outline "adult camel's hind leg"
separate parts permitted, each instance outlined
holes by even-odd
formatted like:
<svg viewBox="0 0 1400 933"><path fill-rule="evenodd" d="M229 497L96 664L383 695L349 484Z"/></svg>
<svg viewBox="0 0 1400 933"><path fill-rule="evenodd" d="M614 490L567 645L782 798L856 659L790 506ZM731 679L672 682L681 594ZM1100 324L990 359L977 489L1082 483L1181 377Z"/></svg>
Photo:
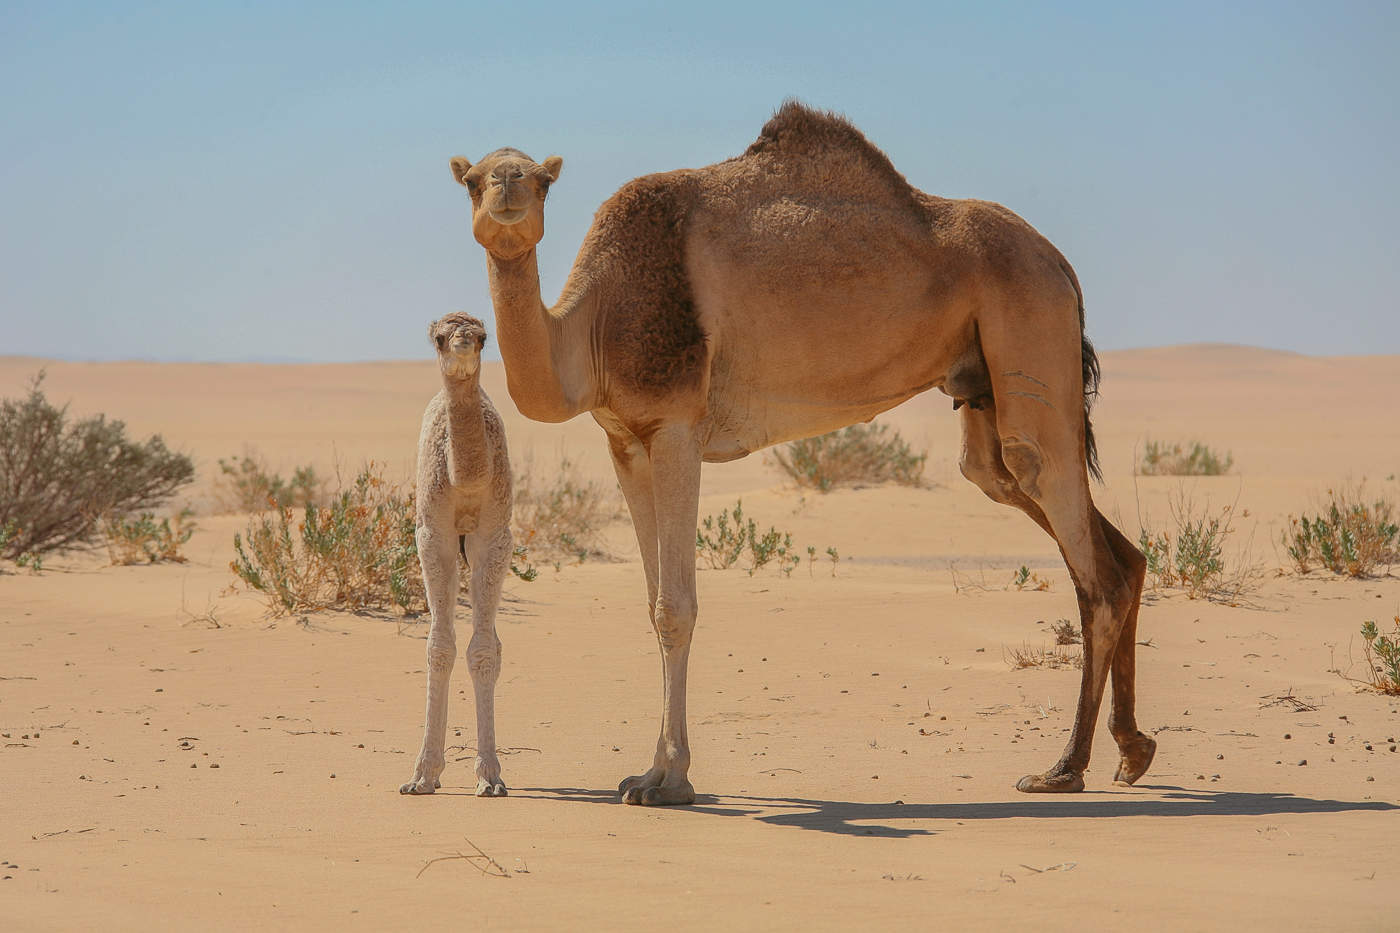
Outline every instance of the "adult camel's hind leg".
<svg viewBox="0 0 1400 933"><path fill-rule="evenodd" d="M1157 742L1138 730L1135 719L1135 668L1136 626L1145 571L1145 560L1139 551L1095 508L1095 514L1123 577L1132 586L1132 600L1120 631L1111 666L1113 692L1109 726L1120 751L1120 763L1113 779L1131 785L1146 772L1155 753ZM963 447L960 466L964 476L979 486L989 498L1021 510L1054 538L1049 521L1037 503L1022 491L1003 461L994 404L986 402L980 410L967 406L962 407Z"/></svg>
<svg viewBox="0 0 1400 933"><path fill-rule="evenodd" d="M1135 717L1135 657L1137 622L1146 570L1146 560L1139 550L1099 512L1098 516L1105 537L1132 589L1132 599L1119 636L1118 646L1112 662L1112 701L1108 725L1120 752L1120 764L1114 776L1114 782L1132 785L1148 770L1158 745L1154 739L1139 731Z"/></svg>

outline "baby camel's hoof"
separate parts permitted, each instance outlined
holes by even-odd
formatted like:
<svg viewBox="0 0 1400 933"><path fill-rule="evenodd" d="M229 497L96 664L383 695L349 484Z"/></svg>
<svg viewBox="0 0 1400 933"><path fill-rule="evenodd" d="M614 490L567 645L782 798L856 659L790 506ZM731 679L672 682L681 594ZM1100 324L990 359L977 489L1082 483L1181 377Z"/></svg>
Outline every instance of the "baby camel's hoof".
<svg viewBox="0 0 1400 933"><path fill-rule="evenodd" d="M1136 736L1125 746L1120 748L1121 760L1114 777L1114 783L1127 786L1133 784L1146 773L1154 757L1157 746L1157 742L1139 731Z"/></svg>
<svg viewBox="0 0 1400 933"><path fill-rule="evenodd" d="M402 785L399 789L400 795L431 795L441 786L439 781L435 780L431 781L421 778L419 778Z"/></svg>
<svg viewBox="0 0 1400 933"><path fill-rule="evenodd" d="M1068 772L1060 774L1027 775L1020 779L1015 787L1018 791L1026 793L1070 793L1082 791L1084 787L1084 782L1081 774L1074 772Z"/></svg>
<svg viewBox="0 0 1400 933"><path fill-rule="evenodd" d="M485 779L478 779L475 795L479 797L504 797L508 795L507 788L499 778L492 781Z"/></svg>
<svg viewBox="0 0 1400 933"><path fill-rule="evenodd" d="M618 788L624 804L648 806L687 805L695 803L696 796L692 785L688 780L676 785L664 785L645 776L638 776L625 779Z"/></svg>

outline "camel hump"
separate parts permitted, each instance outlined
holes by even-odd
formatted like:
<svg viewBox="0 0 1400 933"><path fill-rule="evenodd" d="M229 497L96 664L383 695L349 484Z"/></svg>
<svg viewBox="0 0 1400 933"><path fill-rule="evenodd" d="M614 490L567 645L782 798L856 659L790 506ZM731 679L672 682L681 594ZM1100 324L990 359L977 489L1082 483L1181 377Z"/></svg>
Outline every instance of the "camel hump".
<svg viewBox="0 0 1400 933"><path fill-rule="evenodd" d="M810 107L794 99L787 99L765 124L758 137L746 150L745 155L799 156L808 160L825 156L856 157L875 172L902 187L908 187L908 182L896 168L885 153L867 139L865 135L841 114Z"/></svg>

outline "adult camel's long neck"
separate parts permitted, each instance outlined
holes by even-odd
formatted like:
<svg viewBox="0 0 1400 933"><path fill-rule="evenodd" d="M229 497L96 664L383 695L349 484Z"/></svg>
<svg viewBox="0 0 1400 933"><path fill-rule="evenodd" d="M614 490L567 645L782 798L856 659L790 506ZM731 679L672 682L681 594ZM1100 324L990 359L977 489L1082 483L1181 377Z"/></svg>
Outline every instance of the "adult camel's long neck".
<svg viewBox="0 0 1400 933"><path fill-rule="evenodd" d="M443 377L448 423L446 459L449 481L454 488L467 489L482 485L489 480L488 469L487 441L478 379L475 375L467 379Z"/></svg>
<svg viewBox="0 0 1400 933"><path fill-rule="evenodd" d="M509 393L521 413L535 421L562 422L594 407L597 393L592 351L590 302L587 297L562 300L554 310L547 308L541 299L536 253L532 247L523 257L504 261L487 252L488 273L496 320L496 337L504 359Z"/></svg>

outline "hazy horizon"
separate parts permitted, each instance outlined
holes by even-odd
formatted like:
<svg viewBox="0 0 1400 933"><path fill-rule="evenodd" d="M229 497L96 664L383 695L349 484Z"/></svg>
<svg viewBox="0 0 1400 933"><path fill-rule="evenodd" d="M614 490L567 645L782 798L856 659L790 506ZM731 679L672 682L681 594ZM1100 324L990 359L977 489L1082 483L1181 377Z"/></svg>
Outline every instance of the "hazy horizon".
<svg viewBox="0 0 1400 933"><path fill-rule="evenodd" d="M543 1L518 10L520 41L501 44L474 7L422 1L384 8L319 3L267 9L228 4L8 4L0 14L0 77L10 91L0 105L9 144L0 153L0 354L79 360L328 362L425 358L427 321L458 308L492 322L482 249L471 239L467 199L448 173L449 156L477 157L504 144L565 159L539 250L543 298L554 301L597 206L626 180L648 172L708 164L740 153L786 97L847 114L920 190L1001 202L1027 219L1068 255L1085 289L1088 334L1102 351L1193 343L1231 343L1322 355L1400 353L1400 186L1397 181L1400 6L1366 4L1191 4L1139 9L1101 2L1063 6L886 4L878 16L827 16L799 5L714 3L693 14L619 2L588 8Z"/></svg>

